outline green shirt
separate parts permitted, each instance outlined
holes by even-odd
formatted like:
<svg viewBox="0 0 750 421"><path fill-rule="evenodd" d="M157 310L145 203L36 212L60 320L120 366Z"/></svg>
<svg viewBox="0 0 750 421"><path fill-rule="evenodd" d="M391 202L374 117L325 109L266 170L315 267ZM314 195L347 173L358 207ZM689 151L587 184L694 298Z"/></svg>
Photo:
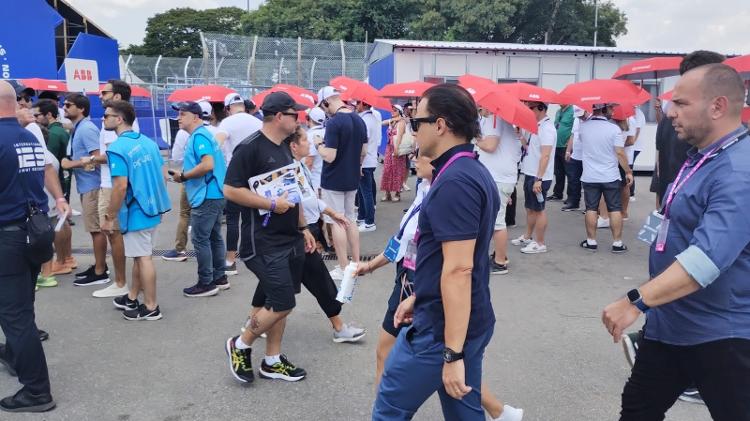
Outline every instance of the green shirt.
<svg viewBox="0 0 750 421"><path fill-rule="evenodd" d="M574 119L574 111L572 106L568 105L563 107L558 110L555 116L555 121L554 123L557 130L557 141L556 148L563 148L567 146L567 143L571 136Z"/></svg>
<svg viewBox="0 0 750 421"><path fill-rule="evenodd" d="M48 135L47 148L59 161L66 156L67 147L70 137L60 122L55 122L48 125Z"/></svg>

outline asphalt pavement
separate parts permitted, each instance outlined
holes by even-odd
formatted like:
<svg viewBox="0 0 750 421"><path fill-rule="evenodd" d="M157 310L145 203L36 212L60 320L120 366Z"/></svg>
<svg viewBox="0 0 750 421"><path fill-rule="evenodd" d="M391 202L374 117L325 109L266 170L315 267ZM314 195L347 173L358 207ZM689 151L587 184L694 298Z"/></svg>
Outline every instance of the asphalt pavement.
<svg viewBox="0 0 750 421"><path fill-rule="evenodd" d="M155 256L159 304L165 318L154 322L126 322L108 299L92 298L95 287L74 287L72 275L59 276L60 286L37 292L36 309L38 327L47 330L52 337L44 343L57 410L37 415L0 414L0 420L153 420L174 421L207 420L369 420L374 397L375 344L393 282L394 267L385 267L375 274L361 278L352 303L345 305L341 316L367 329L368 335L357 344L333 344L331 326L313 298L304 289L287 324L282 350L293 362L307 370L308 378L296 383L258 379L250 386L242 386L230 375L223 343L238 332L245 320L257 279L241 264L237 276L230 277L231 288L212 298L185 298L181 289L196 282L196 262L192 258L185 263L167 262ZM486 351L484 376L491 389L507 403L525 410L524 421L601 421L618 419L621 391L630 371L619 344L614 344L599 319L603 307L647 279L647 246L634 238L653 205L653 194L647 192L649 178L638 176L637 201L631 203L631 215L625 226L624 238L631 251L620 256L607 252L612 237L608 230L599 230L600 251L591 254L577 246L585 237L581 212L560 212L561 203L549 203L548 254L524 255L510 245L510 274L490 278L493 303L497 319L494 336ZM402 203L377 203L377 230L360 236L364 255L379 254L413 197L413 191L403 194ZM166 215L158 230L158 250L173 249L179 202L176 186L172 184L173 211ZM710 419L707 409L700 405L677 402L667 415L670 421L701 421ZM416 420L441 420L438 396L433 396L417 413ZM91 248L90 237L84 232L81 217L75 217L73 248ZM20 385L0 368L0 396L12 395ZM509 231L511 239L523 233L526 215L519 205L517 226ZM253 364L256 369L263 355L263 339L254 346ZM77 254L80 269L94 262L91 254ZM73 207L80 209L77 198Z"/></svg>

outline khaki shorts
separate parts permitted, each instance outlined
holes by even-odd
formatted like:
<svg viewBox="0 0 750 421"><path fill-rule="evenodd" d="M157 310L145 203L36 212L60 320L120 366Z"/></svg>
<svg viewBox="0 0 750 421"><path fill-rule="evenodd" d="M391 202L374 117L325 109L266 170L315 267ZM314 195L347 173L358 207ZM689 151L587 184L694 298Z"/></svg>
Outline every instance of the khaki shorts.
<svg viewBox="0 0 750 421"><path fill-rule="evenodd" d="M125 256L129 258L143 257L152 255L156 239L156 227L137 231L129 231L123 235L125 252Z"/></svg>
<svg viewBox="0 0 750 421"><path fill-rule="evenodd" d="M515 184L495 182L499 193L500 199L500 208L497 215L494 227L494 231L505 230L506 228L506 224L505 219L507 206L510 199L515 188Z"/></svg>
<svg viewBox="0 0 750 421"><path fill-rule="evenodd" d="M98 206L99 222L100 226L104 224L106 214L111 201L111 197L112 189L108 188L101 188L99 191ZM120 230L118 215L119 211L114 214L113 226L113 230L118 231Z"/></svg>
<svg viewBox="0 0 750 421"><path fill-rule="evenodd" d="M357 190L344 192L334 191L323 189L322 192L322 199L326 204L329 207L335 211L342 214L353 223L357 217L355 209L355 201ZM327 215L323 215L325 223L332 224L335 222Z"/></svg>
<svg viewBox="0 0 750 421"><path fill-rule="evenodd" d="M93 190L81 195L80 199L82 208L82 213L86 232L92 233L101 232L99 217L99 209L98 207L99 189Z"/></svg>

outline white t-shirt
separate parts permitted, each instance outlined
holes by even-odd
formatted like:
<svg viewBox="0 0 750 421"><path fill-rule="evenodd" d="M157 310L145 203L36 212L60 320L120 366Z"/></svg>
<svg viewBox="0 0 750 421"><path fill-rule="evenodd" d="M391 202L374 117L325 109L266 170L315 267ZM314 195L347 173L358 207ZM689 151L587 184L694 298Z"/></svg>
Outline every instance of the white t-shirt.
<svg viewBox="0 0 750 421"><path fill-rule="evenodd" d="M581 118L575 117L573 123L572 130L573 140L571 158L580 161L582 160L581 146L580 141L580 126L582 121Z"/></svg>
<svg viewBox="0 0 750 421"><path fill-rule="evenodd" d="M101 155L106 156L106 152L109 145L116 141L118 137L116 131L107 131L102 126L100 133L99 142L100 148L99 150ZM101 176L100 187L112 189L112 183L109 165L100 165ZM137 118L136 118L133 125L133 131L140 134L140 130Z"/></svg>
<svg viewBox="0 0 750 421"><path fill-rule="evenodd" d="M304 217L307 225L317 223L320 219L321 213L328 207L326 203L315 194L303 199L302 204L304 213ZM308 181L309 187L315 189L312 185L312 180L310 180L311 174L308 168L304 165L303 161L299 163Z"/></svg>
<svg viewBox="0 0 750 421"><path fill-rule="evenodd" d="M48 216L51 217L57 216L58 213L56 207L56 200L47 189L45 185L44 190L47 195L48 199L48 207L49 209ZM60 164L56 157L50 152L45 148L44 152L45 154L45 164L54 166L55 172L59 172Z"/></svg>
<svg viewBox="0 0 750 421"><path fill-rule="evenodd" d="M552 121L548 116L538 122L538 134L531 134L527 151L527 154L523 160L521 167L521 171L523 174L535 177L538 172L542 151L542 146L552 146L547 166L542 178L545 181L554 179L554 151L557 139L557 132Z"/></svg>
<svg viewBox="0 0 750 421"><path fill-rule="evenodd" d="M628 130L622 132L623 137L623 141L626 142L628 137L636 135L637 126L637 122L635 117L628 117ZM630 146L625 146L625 150L628 162L629 165L633 165L634 161L635 144Z"/></svg>
<svg viewBox="0 0 750 421"><path fill-rule="evenodd" d="M382 119L379 112L368 110L360 114L366 125L368 134L367 153L362 164L362 168L376 168L378 164L377 156L379 147L382 139L382 134L381 127Z"/></svg>
<svg viewBox="0 0 750 421"><path fill-rule="evenodd" d="M180 162L184 161L184 158L186 145L190 135L188 132L180 128L175 137L174 143L172 147L171 160L175 162Z"/></svg>
<svg viewBox="0 0 750 421"><path fill-rule="evenodd" d="M418 186L414 201L402 218L398 228L399 230L404 226L404 231L400 241L399 249L396 258L396 262L402 260L405 255L406 249L410 241L415 237L418 226L419 211L414 214L410 220L409 217L415 207L421 205L430 188L430 184L429 180L423 180Z"/></svg>
<svg viewBox="0 0 750 421"><path fill-rule="evenodd" d="M310 151L309 156L313 158L313 163L311 171L313 184L316 190L320 188L323 161L314 144L321 141L325 138L325 130L324 126L320 125L309 129L307 133L310 144ZM316 136L321 139L316 140Z"/></svg>
<svg viewBox="0 0 750 421"><path fill-rule="evenodd" d="M645 140L645 136L643 136L643 130L646 124L646 120L645 116L639 107L635 107L635 111L636 113L634 117L635 123L635 128L641 130L640 134L636 142L633 146L635 151L643 151L644 147Z"/></svg>
<svg viewBox="0 0 750 421"><path fill-rule="evenodd" d="M224 133L227 137L222 146L222 150L225 158L226 164L228 166L234 150L239 143L262 128L262 122L257 118L244 112L241 112L227 117L221 121L218 127L217 133Z"/></svg>
<svg viewBox="0 0 750 421"><path fill-rule="evenodd" d="M591 183L607 183L620 180L619 165L615 147L624 147L624 138L619 127L603 117L593 117L587 121L580 123L580 134L582 150L583 173L580 181Z"/></svg>
<svg viewBox="0 0 750 421"><path fill-rule="evenodd" d="M495 182L514 184L517 182L518 174L518 162L520 161L522 153L522 145L515 132L514 127L503 120L492 115L480 119L480 124L481 132L483 137L492 136L499 138L499 142L496 150L491 153L485 152L478 147L479 159L491 173Z"/></svg>

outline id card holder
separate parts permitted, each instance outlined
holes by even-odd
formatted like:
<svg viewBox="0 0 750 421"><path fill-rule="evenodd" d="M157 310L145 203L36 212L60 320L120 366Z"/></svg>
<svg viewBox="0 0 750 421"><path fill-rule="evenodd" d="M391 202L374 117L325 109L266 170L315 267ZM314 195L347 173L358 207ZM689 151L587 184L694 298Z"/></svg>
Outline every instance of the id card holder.
<svg viewBox="0 0 750 421"><path fill-rule="evenodd" d="M655 251L662 253L665 251L669 225L670 221L667 217L662 222L659 228L656 240Z"/></svg>
<svg viewBox="0 0 750 421"><path fill-rule="evenodd" d="M408 242L407 246L403 260L403 267L412 271L416 270L416 265L417 243L413 240Z"/></svg>
<svg viewBox="0 0 750 421"><path fill-rule="evenodd" d="M390 238L383 252L384 257L391 263L395 262L400 246L400 240L395 236Z"/></svg>
<svg viewBox="0 0 750 421"><path fill-rule="evenodd" d="M650 245L656 240L661 226L664 220L664 216L657 211L653 211L647 218L643 226L637 235L637 239L642 241Z"/></svg>

